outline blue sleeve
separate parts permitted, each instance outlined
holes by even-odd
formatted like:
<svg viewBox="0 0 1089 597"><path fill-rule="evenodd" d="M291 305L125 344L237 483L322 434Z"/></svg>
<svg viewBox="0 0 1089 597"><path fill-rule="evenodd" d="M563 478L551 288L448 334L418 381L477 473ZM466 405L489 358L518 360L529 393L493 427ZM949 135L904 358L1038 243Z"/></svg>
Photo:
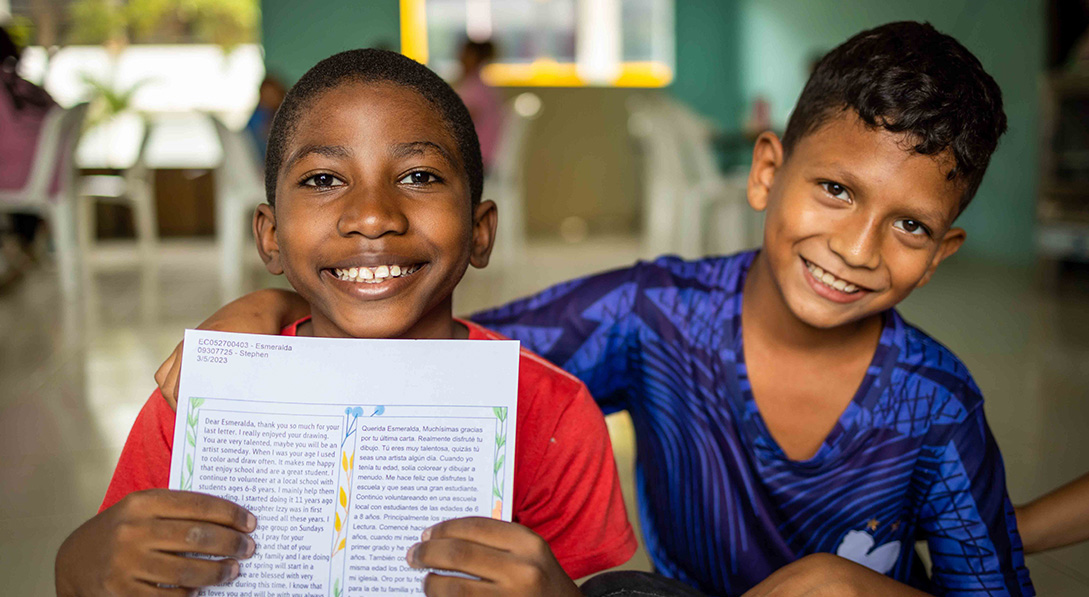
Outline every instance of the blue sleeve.
<svg viewBox="0 0 1089 597"><path fill-rule="evenodd" d="M469 319L521 342L524 346L563 368L583 381L598 404L606 413L626 409L631 387L632 369L638 358L637 326L634 311L641 265L615 270L556 285L536 295L490 310L474 314Z"/></svg>
<svg viewBox="0 0 1089 597"><path fill-rule="evenodd" d="M1018 596L1035 594L1026 566L1013 508L1007 493L1004 468L1000 452L987 424L980 401L940 444L934 455L935 475L920 513L920 530L925 535L933 564L932 581L939 595L973 596L982 595L994 596L1005 595ZM972 384L968 391L978 393Z"/></svg>

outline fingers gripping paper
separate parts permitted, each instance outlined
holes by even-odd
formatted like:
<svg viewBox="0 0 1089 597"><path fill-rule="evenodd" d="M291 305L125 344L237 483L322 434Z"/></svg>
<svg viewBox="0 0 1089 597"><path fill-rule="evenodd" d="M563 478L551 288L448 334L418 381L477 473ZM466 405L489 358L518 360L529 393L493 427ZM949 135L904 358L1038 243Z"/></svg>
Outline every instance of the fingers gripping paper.
<svg viewBox="0 0 1089 597"><path fill-rule="evenodd" d="M169 487L217 495L248 508L258 519L255 556L240 563L240 577L230 584L204 591L205 595L279 595L335 597L348 594L420 594L422 573L406 567L405 554L425 528L444 520L466 516L484 516L511 520L517 399L518 342L508 341L351 340L249 335L189 330L186 334Z"/></svg>

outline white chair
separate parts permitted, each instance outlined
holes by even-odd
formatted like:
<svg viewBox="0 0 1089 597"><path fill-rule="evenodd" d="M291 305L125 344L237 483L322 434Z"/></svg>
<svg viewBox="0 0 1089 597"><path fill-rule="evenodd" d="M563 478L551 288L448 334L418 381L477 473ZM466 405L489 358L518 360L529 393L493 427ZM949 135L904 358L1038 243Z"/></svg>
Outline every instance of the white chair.
<svg viewBox="0 0 1089 597"><path fill-rule="evenodd" d="M100 201L110 203L127 205L132 209L138 246L142 261L150 265L154 260L158 243L158 225L156 213L154 186L154 174L146 165L146 152L151 131L151 124L141 120L142 130L140 144L133 164L120 174L88 175L80 178L78 197L79 240L82 253L87 256L94 247L95 204Z"/></svg>
<svg viewBox="0 0 1089 597"><path fill-rule="evenodd" d="M250 225L255 207L265 201L264 177L253 142L242 132L229 129L217 117L212 119L223 150L223 158L215 170L216 216L217 241L220 253L221 294L225 301L233 300L241 293L246 240L251 238Z"/></svg>
<svg viewBox="0 0 1089 597"><path fill-rule="evenodd" d="M752 243L748 236L747 175L747 171L725 176L719 169L713 145L715 125L679 102L670 100L665 103L665 110L672 123L683 158L689 166L689 188L681 200L679 222L679 250L684 256L699 257L709 252L711 236L715 237L718 249L726 253L733 253L748 247Z"/></svg>
<svg viewBox="0 0 1089 597"><path fill-rule="evenodd" d="M749 246L745 192L745 178L741 176L723 176L718 168L713 148L714 125L680 103L660 96L633 96L629 101L629 131L639 146L643 157L644 185L644 251L649 255L675 253L688 258L701 257L710 251L710 238L714 237L716 250L731 253Z"/></svg>
<svg viewBox="0 0 1089 597"><path fill-rule="evenodd" d="M492 169L484 183L484 198L496 201L499 215L498 227L494 259L503 265L514 264L524 255L526 240L525 193L524 185L525 159L531 125L540 115L543 109L540 97L532 92L525 92L512 99L506 106L504 125L498 144Z"/></svg>
<svg viewBox="0 0 1089 597"><path fill-rule="evenodd" d="M74 161L74 153L88 104L79 104L70 109L55 108L47 114L38 140L31 172L24 187L16 190L0 190L0 212L35 213L47 221L53 238L56 254L60 286L65 299L75 298L80 274L74 195L76 171ZM59 173L58 184L53 189L54 173Z"/></svg>
<svg viewBox="0 0 1089 597"><path fill-rule="evenodd" d="M644 201L643 210L643 231L642 250L646 257L677 252L679 243L678 214L677 206L688 189L689 183L676 135L670 128L670 120L663 115L660 101L648 96L634 95L627 102L629 113L628 125L629 133L635 141L642 163Z"/></svg>

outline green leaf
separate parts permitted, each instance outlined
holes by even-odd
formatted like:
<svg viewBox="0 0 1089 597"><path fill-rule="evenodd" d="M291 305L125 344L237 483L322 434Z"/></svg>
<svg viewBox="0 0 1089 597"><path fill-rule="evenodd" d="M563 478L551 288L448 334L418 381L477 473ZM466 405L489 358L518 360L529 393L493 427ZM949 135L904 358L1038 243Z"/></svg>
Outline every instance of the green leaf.
<svg viewBox="0 0 1089 597"><path fill-rule="evenodd" d="M505 422L507 414L507 408L502 406L499 410L498 417L501 422Z"/></svg>
<svg viewBox="0 0 1089 597"><path fill-rule="evenodd" d="M186 455L186 459L187 469L191 476L193 472L193 464L192 455Z"/></svg>
<svg viewBox="0 0 1089 597"><path fill-rule="evenodd" d="M493 488L493 495L498 498L502 500L502 496L498 488L494 487Z"/></svg>
<svg viewBox="0 0 1089 597"><path fill-rule="evenodd" d="M499 437L497 443L497 447L502 449L505 445L506 439L504 434L503 436Z"/></svg>
<svg viewBox="0 0 1089 597"><path fill-rule="evenodd" d="M191 410L188 416L188 426L195 428L198 422L197 416L197 411Z"/></svg>
<svg viewBox="0 0 1089 597"><path fill-rule="evenodd" d="M205 399L203 398L194 398L192 401L192 407L195 408L199 408L204 403Z"/></svg>
<svg viewBox="0 0 1089 597"><path fill-rule="evenodd" d="M497 475L498 471L502 468L504 462L505 456L506 455L501 455L495 463L494 470L494 471Z"/></svg>
<svg viewBox="0 0 1089 597"><path fill-rule="evenodd" d="M195 448L195 439L193 435L190 431L187 430L186 434L187 438L186 438L188 443Z"/></svg>
<svg viewBox="0 0 1089 597"><path fill-rule="evenodd" d="M337 578L334 583L334 596L339 597L341 594L340 584L340 580L341 579Z"/></svg>

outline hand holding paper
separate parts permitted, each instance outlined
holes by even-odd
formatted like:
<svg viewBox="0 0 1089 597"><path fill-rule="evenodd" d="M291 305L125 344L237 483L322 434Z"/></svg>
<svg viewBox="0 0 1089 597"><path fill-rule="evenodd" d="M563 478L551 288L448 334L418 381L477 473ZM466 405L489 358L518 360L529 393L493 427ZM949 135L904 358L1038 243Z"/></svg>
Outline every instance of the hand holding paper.
<svg viewBox="0 0 1089 597"><path fill-rule="evenodd" d="M428 597L488 595L529 595L537 597L578 597L582 594L557 561L547 543L538 535L522 525L485 518L471 517L442 522L424 531L421 542L411 547L406 557L410 566L417 569L452 570L476 577L468 578L460 575L430 574L424 579L424 592Z"/></svg>
<svg viewBox="0 0 1089 597"><path fill-rule="evenodd" d="M145 594L157 584L195 589L226 583L239 575L239 562L254 555L254 541L249 535L256 523L254 516L242 507L214 496L187 492L154 489L131 494L80 527L63 544L57 558L57 595L113 595ZM204 554L218 559L199 559L188 554Z"/></svg>

